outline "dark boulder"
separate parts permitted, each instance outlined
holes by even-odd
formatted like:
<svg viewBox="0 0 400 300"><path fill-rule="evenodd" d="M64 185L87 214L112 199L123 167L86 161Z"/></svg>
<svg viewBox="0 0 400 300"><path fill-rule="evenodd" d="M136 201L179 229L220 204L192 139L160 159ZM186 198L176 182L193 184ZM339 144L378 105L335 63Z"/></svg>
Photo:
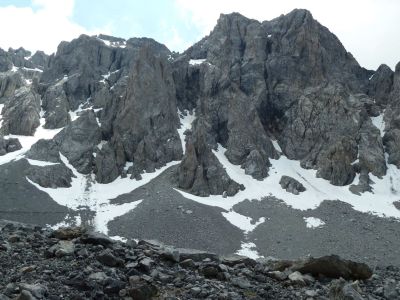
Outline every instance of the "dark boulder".
<svg viewBox="0 0 400 300"><path fill-rule="evenodd" d="M11 138L5 139L4 137L0 136L0 156L4 155L8 153L20 150L22 147L18 139L16 138Z"/></svg>
<svg viewBox="0 0 400 300"><path fill-rule="evenodd" d="M298 272L305 274L311 274L315 276L321 275L330 278L339 278L341 277L347 280L362 280L369 279L372 275L372 271L369 266L365 264L343 259L335 255L334 255L317 258L312 258L302 261L295 262L291 269Z"/></svg>
<svg viewBox="0 0 400 300"><path fill-rule="evenodd" d="M286 191L294 194L297 195L300 193L305 191L306 190L305 188L300 182L293 178L289 176L282 176L279 183L283 189L287 190Z"/></svg>

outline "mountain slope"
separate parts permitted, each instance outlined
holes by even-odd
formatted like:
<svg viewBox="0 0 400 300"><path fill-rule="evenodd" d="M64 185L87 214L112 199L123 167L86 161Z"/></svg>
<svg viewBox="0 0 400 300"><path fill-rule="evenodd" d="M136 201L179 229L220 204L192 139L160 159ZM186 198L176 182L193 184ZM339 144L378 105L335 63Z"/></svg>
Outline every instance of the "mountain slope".
<svg viewBox="0 0 400 300"><path fill-rule="evenodd" d="M261 23L236 13L221 16L212 32L181 54L170 52L165 46L146 38L121 39L103 35L90 37L83 35L70 42L61 42L56 53L48 57L40 52L33 55L23 49L0 51L0 179L0 193L8 202L3 201L0 216L23 221L20 211L23 203L13 206L9 199L27 202L43 197L43 205L38 205L36 213L59 212L50 220L34 218L35 223L57 225L85 222L108 234L110 221L113 235L128 235L131 227L116 226L123 218L127 223L135 210L152 210L161 200L166 210L183 199L196 202L193 206L202 210L203 215L219 216L223 221L207 217L191 218L192 227L179 229L189 236L207 221L207 228L223 226L235 240L232 244L241 244L241 251L249 255L259 255L251 249L256 241L248 239L250 233L267 221L266 216L252 216L251 212L237 211L245 199L277 198L300 210L314 209L325 200L340 200L349 203L358 211L399 218L400 212L395 206L400 188L400 123L397 119L400 108L400 65L394 72L384 65L375 72L361 68L351 54L346 51L336 36L316 21L308 11L297 9L288 14ZM216 229L212 238L202 237L198 244L210 249L224 234ZM139 192L157 177L161 187L152 185L146 193ZM175 231L165 238L180 240ZM172 230L170 226L157 224L156 228ZM147 202L150 194L157 197L157 201ZM183 213L190 216L194 211L178 209ZM15 189L4 181L9 177ZM150 220L158 217L148 211ZM165 215L165 222L176 212ZM27 189L33 198L28 200Z"/></svg>

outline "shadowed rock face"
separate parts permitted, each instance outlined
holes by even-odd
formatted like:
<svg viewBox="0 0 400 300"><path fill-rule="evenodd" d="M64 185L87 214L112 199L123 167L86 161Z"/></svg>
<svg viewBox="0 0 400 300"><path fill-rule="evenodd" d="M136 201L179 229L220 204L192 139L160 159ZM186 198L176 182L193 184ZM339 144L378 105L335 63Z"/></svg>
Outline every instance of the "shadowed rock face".
<svg viewBox="0 0 400 300"><path fill-rule="evenodd" d="M0 156L4 155L8 153L16 151L21 149L22 147L18 139L14 138L4 139L1 135L0 138Z"/></svg>
<svg viewBox="0 0 400 300"><path fill-rule="evenodd" d="M391 87L385 97L389 99L389 101L385 111L384 119L386 124L385 133L383 140L385 148L389 155L388 162L397 166L400 167L400 143L399 145L400 137L400 115L399 117L400 109L400 62L396 66L395 71L393 75L393 83Z"/></svg>
<svg viewBox="0 0 400 300"><path fill-rule="evenodd" d="M381 65L373 75L370 80L368 85L367 92L370 97L375 99L375 102L383 108L389 101L389 96L392 90L393 86L393 80L394 72L386 65Z"/></svg>
<svg viewBox="0 0 400 300"><path fill-rule="evenodd" d="M114 119L112 123L111 143L123 148L123 153L118 152L115 159L119 162L134 161L133 175L140 173L144 170L151 172L172 160L180 160L182 153L179 136L177 130L179 123L177 112L174 83L172 77L170 67L165 57L158 57L151 46L146 45L139 49L130 68L125 92L121 99L114 102L114 111L106 110L114 114Z"/></svg>
<svg viewBox="0 0 400 300"><path fill-rule="evenodd" d="M128 171L134 178L144 171L151 172L171 161L182 159L182 149L177 129L179 125L174 83L170 64L168 60L169 50L151 39L131 39L127 41L106 36L92 37L83 35L70 43L61 43L56 54L50 57L48 64L41 77L38 88L42 96L42 106L45 111L44 116L46 120L45 127L50 129L66 127L54 139L55 145L52 149L60 150L78 171L86 174L94 172L98 181L104 183L112 182L123 172L126 162L134 162L133 166ZM40 147L35 145L31 157L41 156L48 144L42 143ZM97 147L101 141L108 146L101 149ZM77 115L72 118L71 110Z"/></svg>
<svg viewBox="0 0 400 300"><path fill-rule="evenodd" d="M2 115L3 115L3 123L1 128L2 134L29 135L33 135L40 123L39 119L40 107L40 99L39 95L27 87L21 87L15 91L13 97L5 104Z"/></svg>
<svg viewBox="0 0 400 300"><path fill-rule="evenodd" d="M203 129L205 127L200 118L195 125L200 129L195 130L193 136L189 136L186 146L186 153L178 170L178 184L180 188L188 190L195 195L206 196L226 193L227 196L231 196L237 193L243 187L231 179L230 178L221 164L213 153L211 148L207 143L207 134Z"/></svg>
<svg viewBox="0 0 400 300"><path fill-rule="evenodd" d="M231 179L214 154L220 143L226 150L225 155L231 163L241 166L247 174L260 181L269 175L270 159L277 159L280 155L271 141L275 139L288 159L299 160L302 167L316 169L318 175L336 185L350 185L359 172L361 182L351 188L357 193L371 190L369 175L383 176L386 172L385 150L388 154L388 162L400 166L400 104L400 65L394 72L384 64L375 72L361 68L351 54L346 51L335 35L316 21L308 11L297 9L288 14L261 23L236 13L221 16L210 34L181 54L171 53L165 46L146 38L125 40L103 35L92 37L84 35L70 42L61 42L56 53L49 57L40 51L33 55L23 49L0 51L0 104L3 104L1 133L32 135L38 127L41 109L47 129L64 128L53 139L36 143L26 155L31 158L60 163L59 152L81 173L94 174L98 182L109 183L121 175L139 179L142 172L151 172L173 160L182 160L175 179L180 188L201 196L217 194L235 195L242 187ZM187 137L184 157L178 132L179 124L178 110L195 110L196 119ZM42 177L42 185L51 185L46 178L59 185L68 185L64 172L53 168L63 179L56 181L49 167ZM370 119L383 114L386 125L384 139Z"/></svg>
<svg viewBox="0 0 400 300"><path fill-rule="evenodd" d="M381 80L385 85L390 85L390 72L383 67L374 85L367 80L373 73L360 67L351 54L346 51L338 39L327 29L314 20L311 14L304 10L295 10L289 14L263 23L248 19L238 14L222 15L212 33L189 49L175 63L175 77L184 81L176 82L178 99L197 98L196 115L207 123L209 143L213 147L220 142L227 150L226 155L231 162L239 165L255 178L262 179L268 175L269 159L278 156L269 139L276 138L284 153L290 159L300 160L303 167L318 169L318 175L336 185L346 185L352 182L356 172L352 163L360 156L359 168L378 176L385 175L386 169L382 141L379 133L372 124L369 116L377 113L374 102L366 93L374 97L377 92L381 99L379 103L385 103L385 96L378 93L377 86ZM186 70L182 67L184 59L206 59L202 64L193 66L188 63ZM188 85L193 87L188 94L183 92ZM191 101L187 99L186 109L191 107Z"/></svg>

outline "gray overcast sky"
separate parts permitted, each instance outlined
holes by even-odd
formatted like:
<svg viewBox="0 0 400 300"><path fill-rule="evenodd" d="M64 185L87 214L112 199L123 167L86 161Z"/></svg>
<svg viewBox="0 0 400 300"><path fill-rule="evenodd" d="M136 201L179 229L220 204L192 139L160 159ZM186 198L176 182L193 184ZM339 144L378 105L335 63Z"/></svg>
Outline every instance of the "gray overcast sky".
<svg viewBox="0 0 400 300"><path fill-rule="evenodd" d="M338 36L347 50L351 52L362 66L375 70L382 62L393 68L400 59L400 0L336 0L332 1L320 0L145 0L0 0L0 28L4 28L0 34L0 47L5 48L22 46L31 50L44 50L48 53L54 52L60 40L70 40L82 33L93 34L101 32L127 38L135 36L148 36L166 44L171 50L182 51L208 33L215 25L220 13L238 12L248 17L262 21L274 18L295 8L305 8L311 11L314 17Z"/></svg>

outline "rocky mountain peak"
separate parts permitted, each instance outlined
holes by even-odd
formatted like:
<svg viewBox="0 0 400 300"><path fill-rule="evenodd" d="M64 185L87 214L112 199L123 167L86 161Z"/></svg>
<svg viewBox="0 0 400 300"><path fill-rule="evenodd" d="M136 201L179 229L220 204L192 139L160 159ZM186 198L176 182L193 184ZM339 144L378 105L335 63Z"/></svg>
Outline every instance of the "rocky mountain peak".
<svg viewBox="0 0 400 300"><path fill-rule="evenodd" d="M255 22L259 23L258 21L251 19L248 18L237 12L231 12L233 13L225 14L220 14L219 19L218 17L217 23L212 32L214 31L231 29L230 28L239 26L239 25L244 23Z"/></svg>
<svg viewBox="0 0 400 300"><path fill-rule="evenodd" d="M306 9L302 9L296 8L297 9L293 9L292 11L285 15L281 15L280 18L285 18L292 21L293 23L300 24L305 24L309 22L312 23L317 21L313 18L311 11L310 13L310 11Z"/></svg>
<svg viewBox="0 0 400 300"><path fill-rule="evenodd" d="M371 191L373 183L368 176L385 176L389 163L400 165L398 142L400 138L398 117L400 86L400 65L394 73L385 65L374 72L363 69L332 32L315 20L309 11L298 9L272 20L261 22L247 18L238 13L222 14L210 34L181 54L173 53L163 45L149 38L122 39L105 35L91 36L83 35L69 42L61 42L56 53L48 58L42 51L32 55L23 49L0 51L0 103L4 104L1 115L3 135L16 134L32 136L47 130L55 133L45 142L37 142L28 153L31 158L43 158L47 148L52 148L50 159L61 163L63 155L76 170L102 183L110 183L120 176L140 179L144 172L151 172L174 161L178 164L172 180L179 188L203 196L218 194L233 196L246 187L232 178L221 161L221 157L234 166L238 166L253 179L261 181L273 175L273 162L283 157L300 162L302 168L315 170L317 175L335 185L350 185L358 176L363 179L353 185L355 191ZM58 185L46 177L40 184L51 186ZM190 118L190 124L179 124ZM65 168L62 176L70 176Z"/></svg>
<svg viewBox="0 0 400 300"><path fill-rule="evenodd" d="M272 20L261 22L247 18L237 13L222 15L211 33L182 53L171 52L167 47L150 38L123 39L106 35L84 36L60 44L57 52L49 57L43 52L31 53L23 49L0 51L0 217L45 225L82 224L118 238L158 238L166 242L224 253L237 252L255 257L273 255L288 258L313 252L319 256L333 250L349 259L359 259L361 252L364 260L374 265L382 263L399 264L398 222L380 217L399 218L400 170L400 63L393 72L386 64L373 71L362 68L333 33L314 19L308 10L295 10ZM187 262L184 249L167 254L145 242L138 246L115 243L101 235L99 245L88 246L86 233L77 233L69 242L52 239L47 230L35 229L34 241L22 228L6 225L0 232L0 254L23 253L21 265L6 259L15 271L8 277L0 275L0 283L14 298L26 285L19 286L21 279L40 279L64 262L71 262L67 272L57 270L67 283L59 286L69 292L74 285L80 290L83 282L101 292L100 282L117 298L115 291L131 290L138 280L146 286L160 280L163 287L170 279L174 290L183 286L169 275L186 267L197 270L182 273L190 286L189 300L210 288L197 284L199 271L228 280L218 284L238 281L235 288L265 286L266 277L279 278L286 287L292 280L303 286L307 283L299 269L288 270L284 261L278 273L253 262L254 269L244 269L242 261L232 270L201 255L198 262ZM354 264L331 256L318 261L331 271L332 266ZM39 256L35 267L25 265L32 253ZM75 257L84 263L81 272L73 268ZM50 261L34 249L38 244L40 249L51 256ZM165 254L175 260L175 265L163 261ZM321 274L320 270L308 269L306 273ZM49 285L56 294L61 295L57 286ZM146 275L139 280L136 275L144 270ZM21 251L28 243L32 250ZM306 296L315 298L317 294L309 292ZM128 285L127 274L134 277Z"/></svg>

